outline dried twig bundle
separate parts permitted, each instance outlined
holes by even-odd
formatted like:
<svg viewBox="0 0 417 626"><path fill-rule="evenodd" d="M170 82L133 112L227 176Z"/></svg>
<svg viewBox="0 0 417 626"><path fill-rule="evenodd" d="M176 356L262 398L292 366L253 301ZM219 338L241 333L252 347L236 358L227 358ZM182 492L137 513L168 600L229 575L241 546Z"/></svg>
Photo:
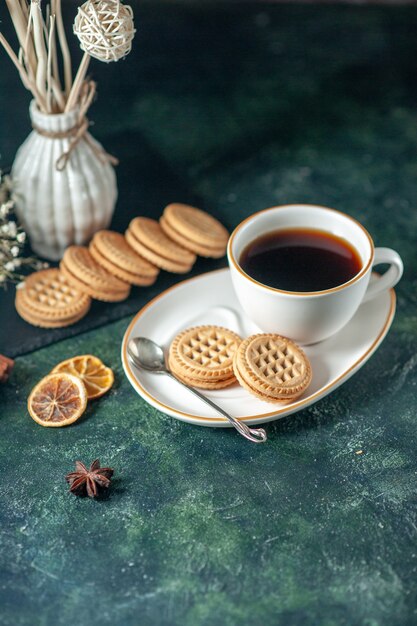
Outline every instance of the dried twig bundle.
<svg viewBox="0 0 417 626"><path fill-rule="evenodd" d="M87 0L78 10L78 14L74 23L74 32L79 39L84 55L74 79L72 77L72 65L62 17L61 0L50 0L44 16L40 0L5 0L14 26L19 44L19 49L17 54L0 31L0 42L17 69L24 85L32 94L40 111L47 113L58 113L67 112L77 106L82 93L90 58L93 57L106 62L119 60L129 53L135 32L131 7L124 5L118 0ZM60 65L63 69L63 82L60 76Z"/></svg>

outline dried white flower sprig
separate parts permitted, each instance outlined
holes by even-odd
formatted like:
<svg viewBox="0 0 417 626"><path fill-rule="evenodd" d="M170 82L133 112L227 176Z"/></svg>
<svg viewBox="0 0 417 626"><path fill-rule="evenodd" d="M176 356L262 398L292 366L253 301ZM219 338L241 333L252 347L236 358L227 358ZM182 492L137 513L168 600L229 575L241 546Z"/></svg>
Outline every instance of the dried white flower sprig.
<svg viewBox="0 0 417 626"><path fill-rule="evenodd" d="M12 191L11 181L9 177L3 176L0 171L0 286L5 287L8 282L19 282L25 278L23 272L25 268L37 269L41 269L49 265L44 263L33 257L26 257L22 256L26 240L26 234L23 229L16 221L14 217L14 201Z"/></svg>

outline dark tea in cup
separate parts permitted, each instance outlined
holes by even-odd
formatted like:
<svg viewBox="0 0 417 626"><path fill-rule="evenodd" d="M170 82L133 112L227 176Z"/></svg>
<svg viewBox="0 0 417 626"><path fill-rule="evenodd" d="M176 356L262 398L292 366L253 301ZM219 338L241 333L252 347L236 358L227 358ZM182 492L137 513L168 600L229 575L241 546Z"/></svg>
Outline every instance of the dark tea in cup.
<svg viewBox="0 0 417 626"><path fill-rule="evenodd" d="M249 243L242 252L239 259L239 264L246 274L264 285L281 290L295 292L316 292L330 289L346 283L356 276L362 268L362 262L356 249L347 241L329 232L311 228L288 228L269 232L258 237Z"/></svg>
<svg viewBox="0 0 417 626"><path fill-rule="evenodd" d="M336 210L314 205L297 204L269 208L252 215L238 225L231 235L228 244L228 258L233 288L245 315L264 333L277 333L305 345L325 340L335 334L348 324L362 303L377 297L395 285L402 275L403 265L398 253L388 248L375 248L371 236L358 221ZM370 281L372 268L381 263L387 263L390 267L381 278Z"/></svg>

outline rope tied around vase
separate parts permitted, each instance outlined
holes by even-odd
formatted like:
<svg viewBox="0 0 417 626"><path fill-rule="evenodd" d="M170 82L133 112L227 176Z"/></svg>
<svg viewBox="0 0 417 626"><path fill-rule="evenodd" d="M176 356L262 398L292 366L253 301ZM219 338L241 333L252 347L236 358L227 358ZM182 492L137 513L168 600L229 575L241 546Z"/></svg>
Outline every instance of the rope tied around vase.
<svg viewBox="0 0 417 626"><path fill-rule="evenodd" d="M63 152L57 160L55 166L58 171L63 171L66 167L72 152L81 140L84 139L98 159L103 163L107 162L117 166L119 162L117 158L105 151L103 147L96 143L88 133L90 122L86 116L87 111L91 104L96 92L96 83L93 81L89 81L84 84L81 95L79 112L77 122L73 127L67 130L55 131L45 130L32 123L33 130L42 136L52 139L70 139L67 150Z"/></svg>

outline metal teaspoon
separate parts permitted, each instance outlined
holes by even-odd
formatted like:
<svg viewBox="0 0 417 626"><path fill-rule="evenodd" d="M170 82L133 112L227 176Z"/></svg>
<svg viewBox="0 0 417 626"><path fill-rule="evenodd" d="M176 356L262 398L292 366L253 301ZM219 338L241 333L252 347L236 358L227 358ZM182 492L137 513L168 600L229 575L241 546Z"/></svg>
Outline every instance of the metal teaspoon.
<svg viewBox="0 0 417 626"><path fill-rule="evenodd" d="M235 428L242 436L251 441L257 443L261 443L267 441L267 436L264 429L251 429L245 423L238 420L227 413L221 408L193 387L187 385L175 377L173 373L167 367L163 348L150 339L143 337L136 337L130 339L128 343L127 350L129 357L136 366L155 373L165 374L169 376L177 382L181 384L193 394L228 419Z"/></svg>

